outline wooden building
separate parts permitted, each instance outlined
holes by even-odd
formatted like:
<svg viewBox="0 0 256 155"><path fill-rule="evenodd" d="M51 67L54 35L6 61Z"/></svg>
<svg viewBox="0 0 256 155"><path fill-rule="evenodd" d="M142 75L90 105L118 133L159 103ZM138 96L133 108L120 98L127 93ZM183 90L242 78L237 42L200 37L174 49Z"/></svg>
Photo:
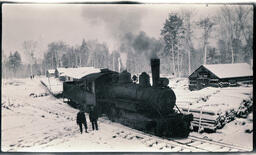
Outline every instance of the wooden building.
<svg viewBox="0 0 256 155"><path fill-rule="evenodd" d="M54 77L55 75L55 70L53 69L49 69L48 71L47 69L46 76L49 77Z"/></svg>
<svg viewBox="0 0 256 155"><path fill-rule="evenodd" d="M236 86L241 82L243 82L252 83L253 77L253 73L252 68L249 64L245 63L236 63L234 64L218 64L206 65L202 65L192 73L189 77L189 89L192 90L198 90L208 86L219 87L232 86Z"/></svg>

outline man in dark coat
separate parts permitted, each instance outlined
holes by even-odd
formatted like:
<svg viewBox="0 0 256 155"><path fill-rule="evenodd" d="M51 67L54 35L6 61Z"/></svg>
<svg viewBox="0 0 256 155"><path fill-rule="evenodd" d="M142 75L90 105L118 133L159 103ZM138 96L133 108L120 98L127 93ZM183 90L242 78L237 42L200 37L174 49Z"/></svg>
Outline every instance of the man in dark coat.
<svg viewBox="0 0 256 155"><path fill-rule="evenodd" d="M87 132L88 134L87 129L87 123L85 115L83 111L79 111L77 114L77 124L79 125L81 134L82 134L82 129L83 131L82 126L83 123L84 125L86 134Z"/></svg>
<svg viewBox="0 0 256 155"><path fill-rule="evenodd" d="M98 123L97 125L98 116L97 112L96 107L92 107L90 108L89 117L90 121L92 125L92 126L93 131L94 129L98 130Z"/></svg>

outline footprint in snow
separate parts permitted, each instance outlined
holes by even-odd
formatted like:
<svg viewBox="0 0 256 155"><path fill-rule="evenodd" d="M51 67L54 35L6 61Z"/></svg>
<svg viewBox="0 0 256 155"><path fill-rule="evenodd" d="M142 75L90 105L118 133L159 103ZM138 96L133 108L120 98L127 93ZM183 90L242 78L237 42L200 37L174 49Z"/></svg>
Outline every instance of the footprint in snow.
<svg viewBox="0 0 256 155"><path fill-rule="evenodd" d="M12 147L16 145L15 144L11 144L8 146Z"/></svg>
<svg viewBox="0 0 256 155"><path fill-rule="evenodd" d="M71 131L71 128L64 127L64 130L67 131Z"/></svg>
<svg viewBox="0 0 256 155"><path fill-rule="evenodd" d="M24 140L20 140L17 142L22 142Z"/></svg>
<svg viewBox="0 0 256 155"><path fill-rule="evenodd" d="M136 135L135 137L138 139L144 139L144 138Z"/></svg>
<svg viewBox="0 0 256 155"><path fill-rule="evenodd" d="M43 139L46 139L51 138L48 136Z"/></svg>

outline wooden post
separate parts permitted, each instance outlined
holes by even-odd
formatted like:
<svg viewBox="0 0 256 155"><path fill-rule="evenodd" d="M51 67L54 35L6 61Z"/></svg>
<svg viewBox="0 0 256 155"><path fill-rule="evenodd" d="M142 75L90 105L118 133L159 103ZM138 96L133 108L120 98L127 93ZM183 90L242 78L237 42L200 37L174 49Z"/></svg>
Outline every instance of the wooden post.
<svg viewBox="0 0 256 155"><path fill-rule="evenodd" d="M189 101L188 107L188 111L187 111L189 115L190 109L190 103ZM193 130L194 128L194 127L190 122L190 130Z"/></svg>
<svg viewBox="0 0 256 155"><path fill-rule="evenodd" d="M49 78L48 76L48 80L50 91L51 89L51 87Z"/></svg>
<svg viewBox="0 0 256 155"><path fill-rule="evenodd" d="M201 125L202 113L203 107L202 105L200 112L199 125L198 130L198 134L201 130Z"/></svg>

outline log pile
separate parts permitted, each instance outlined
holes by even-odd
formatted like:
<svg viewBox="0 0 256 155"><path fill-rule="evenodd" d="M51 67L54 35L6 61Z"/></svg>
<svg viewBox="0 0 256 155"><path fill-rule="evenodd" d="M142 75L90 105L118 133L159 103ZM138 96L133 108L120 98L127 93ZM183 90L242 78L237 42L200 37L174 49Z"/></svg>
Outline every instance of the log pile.
<svg viewBox="0 0 256 155"><path fill-rule="evenodd" d="M193 121L191 123L191 128L194 129L198 129L199 132L206 130L216 131L217 129L221 128L227 123L226 120L226 116L223 114L217 113L212 111L204 110L202 108L199 110L195 109L181 108L184 114L185 113L192 113L194 117Z"/></svg>
<svg viewBox="0 0 256 155"><path fill-rule="evenodd" d="M251 95L250 98L246 99L244 99L242 103L240 105L236 113L236 117L243 118L247 118L248 115L252 112L253 108L253 100Z"/></svg>
<svg viewBox="0 0 256 155"><path fill-rule="evenodd" d="M193 121L191 123L192 128L195 128L199 130L200 132L205 130L217 131L215 130L220 129L224 127L225 125L226 124L234 120L236 116L237 117L242 118L247 118L250 113L252 112L253 108L253 101L251 96L250 98L246 99L243 100L238 109L229 109L223 112L219 112L211 111L201 108L192 109L183 107L181 108L184 114L192 113L194 117Z"/></svg>

